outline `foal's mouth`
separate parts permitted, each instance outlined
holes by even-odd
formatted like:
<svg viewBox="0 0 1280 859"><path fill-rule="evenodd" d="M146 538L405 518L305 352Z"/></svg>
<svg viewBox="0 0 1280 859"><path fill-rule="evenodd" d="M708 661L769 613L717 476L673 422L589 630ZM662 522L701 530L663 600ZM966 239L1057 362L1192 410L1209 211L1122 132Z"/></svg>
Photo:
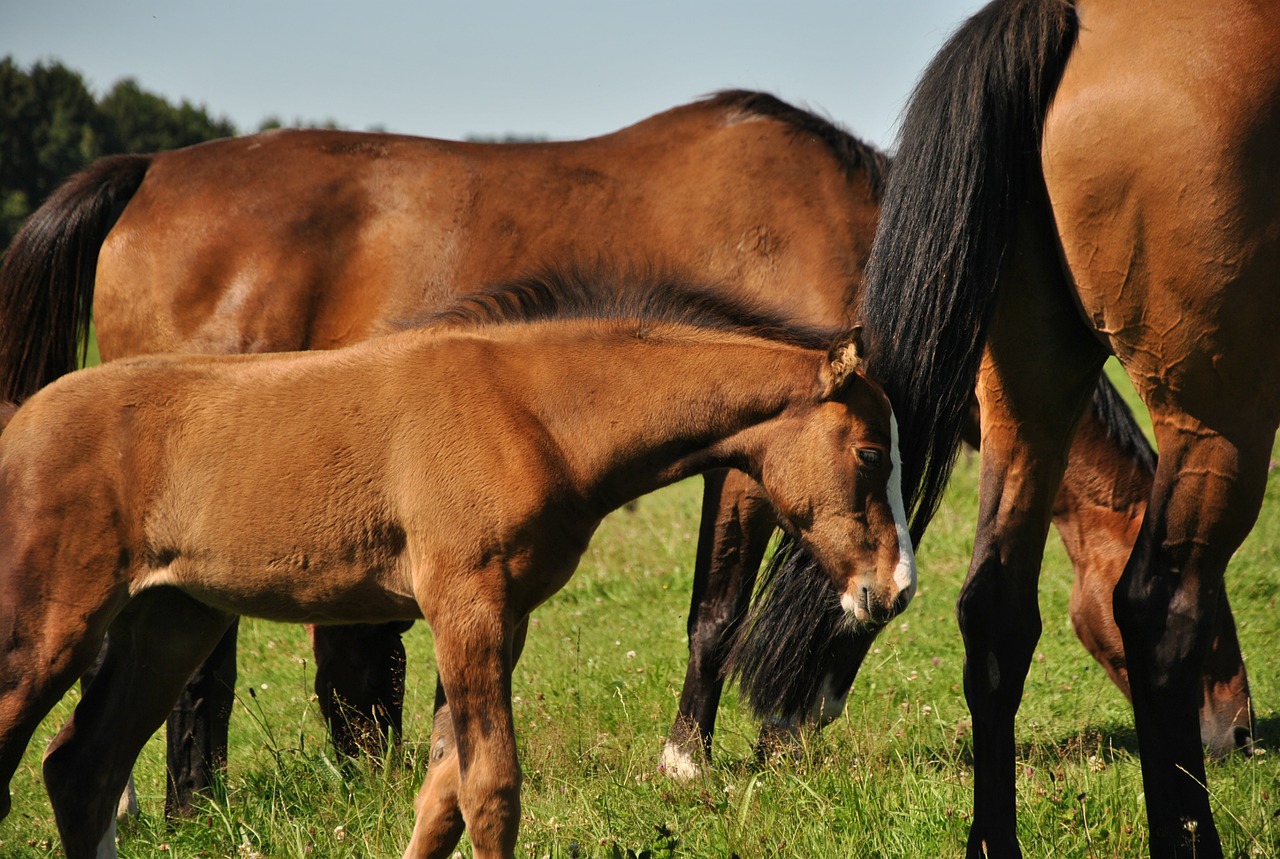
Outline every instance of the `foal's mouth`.
<svg viewBox="0 0 1280 859"><path fill-rule="evenodd" d="M873 628L883 627L904 611L911 601L914 588L901 590L892 602L886 604L873 598L870 588L865 587L847 590L839 597L845 623L854 627Z"/></svg>

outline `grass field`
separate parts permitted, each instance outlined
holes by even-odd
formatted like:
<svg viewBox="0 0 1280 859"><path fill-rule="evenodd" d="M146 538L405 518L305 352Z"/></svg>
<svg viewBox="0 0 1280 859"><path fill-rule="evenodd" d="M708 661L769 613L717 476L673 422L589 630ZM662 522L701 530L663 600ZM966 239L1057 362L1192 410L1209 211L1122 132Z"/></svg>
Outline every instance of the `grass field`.
<svg viewBox="0 0 1280 859"><path fill-rule="evenodd" d="M756 763L752 753L756 729L731 692L725 696L711 772L692 784L675 784L656 772L657 758L676 706L686 655L684 621L691 584L700 480L671 487L606 521L573 581L534 616L528 644L515 678L515 710L525 782L519 856L723 857L806 856L909 857L962 855L971 807L969 717L960 686L963 655L953 607L972 550L977 458L965 455L919 556L921 588L913 606L883 633L856 684L846 713L821 734L807 738L798 758ZM424 773L434 678L430 634L421 623L407 636L410 670L405 736L401 751L386 768L336 765L310 694L314 667L300 627L246 620L241 633L240 680L226 790L189 822L163 821L163 748L157 735L136 769L144 816L121 832L121 855L135 857L398 857L412 828L412 799ZM1044 629L1019 716L1019 834L1027 857L1126 857L1146 854L1146 829L1135 737L1128 705L1074 638L1066 612L1071 574L1057 537L1052 535L1040 589ZM1261 753L1211 766L1209 786L1228 856L1280 857L1280 673L1271 647L1280 640L1280 471L1273 471L1262 517L1228 574L1257 709ZM12 785L14 812L0 827L0 857L61 856L39 773L39 755L77 698L73 691L41 727Z"/></svg>

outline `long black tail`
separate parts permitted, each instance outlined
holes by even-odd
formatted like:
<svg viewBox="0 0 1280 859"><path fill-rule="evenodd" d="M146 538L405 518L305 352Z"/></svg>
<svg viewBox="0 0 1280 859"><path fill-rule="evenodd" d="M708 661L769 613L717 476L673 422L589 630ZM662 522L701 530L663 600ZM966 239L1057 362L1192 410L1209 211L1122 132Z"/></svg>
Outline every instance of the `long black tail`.
<svg viewBox="0 0 1280 859"><path fill-rule="evenodd" d="M76 368L87 347L96 264L103 239L143 180L151 159L143 154L105 157L66 181L27 221L8 247L0 272L0 400L20 402L53 379Z"/></svg>
<svg viewBox="0 0 1280 859"><path fill-rule="evenodd" d="M863 316L871 341L868 372L884 384L898 418L904 468L903 491L912 519L912 535L917 544L939 503L958 449L994 303L996 277L1011 230L1015 202L1029 197L1034 182L1043 187L1039 155L1042 122L1077 34L1074 6L1062 0L995 0L964 24L942 49L919 81L905 114L879 226L864 281Z"/></svg>
<svg viewBox="0 0 1280 859"><path fill-rule="evenodd" d="M796 725L816 713L826 684L834 682L836 695L847 693L842 684L852 684L875 630L852 625L845 616L829 578L805 552L794 551L795 541L787 534L763 574L749 614L736 633L727 663L728 673L739 685L743 700L759 718L780 718ZM1154 473L1155 453L1128 406L1103 374L1092 396L1091 408L1114 441L1146 472Z"/></svg>
<svg viewBox="0 0 1280 859"><path fill-rule="evenodd" d="M817 708L826 678L855 648L856 634L867 635L867 630L855 631L848 622L831 581L806 552L799 551L796 541L787 533L763 571L750 613L736 631L726 663L727 674L736 681L749 708L761 719L775 717L794 724L802 723Z"/></svg>

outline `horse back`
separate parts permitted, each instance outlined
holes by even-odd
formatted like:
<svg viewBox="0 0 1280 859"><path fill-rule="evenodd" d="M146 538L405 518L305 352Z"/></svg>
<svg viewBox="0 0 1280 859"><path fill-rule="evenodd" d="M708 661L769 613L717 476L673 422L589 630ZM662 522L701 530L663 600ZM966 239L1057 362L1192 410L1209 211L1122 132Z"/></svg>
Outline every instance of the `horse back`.
<svg viewBox="0 0 1280 859"><path fill-rule="evenodd" d="M150 171L103 246L97 271L96 322L103 358L158 351L244 352L337 347L423 318L458 294L544 264L569 263L666 270L737 285L767 305L822 325L845 321L869 245L878 202L870 175L841 163L823 141L776 119L713 101L679 107L604 137L564 143L485 144L333 131L280 131L215 142L155 156Z"/></svg>

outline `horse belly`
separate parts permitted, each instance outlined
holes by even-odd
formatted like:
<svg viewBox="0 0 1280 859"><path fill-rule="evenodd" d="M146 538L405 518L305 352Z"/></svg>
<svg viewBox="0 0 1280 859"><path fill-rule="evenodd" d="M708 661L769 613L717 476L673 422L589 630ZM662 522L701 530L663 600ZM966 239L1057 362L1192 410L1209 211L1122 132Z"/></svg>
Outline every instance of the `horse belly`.
<svg viewBox="0 0 1280 859"><path fill-rule="evenodd" d="M399 569L372 569L298 556L275 557L252 565L204 560L178 559L161 568L134 577L131 596L157 586L174 586L201 602L227 612L285 622L320 623L369 623L422 618L420 607Z"/></svg>

